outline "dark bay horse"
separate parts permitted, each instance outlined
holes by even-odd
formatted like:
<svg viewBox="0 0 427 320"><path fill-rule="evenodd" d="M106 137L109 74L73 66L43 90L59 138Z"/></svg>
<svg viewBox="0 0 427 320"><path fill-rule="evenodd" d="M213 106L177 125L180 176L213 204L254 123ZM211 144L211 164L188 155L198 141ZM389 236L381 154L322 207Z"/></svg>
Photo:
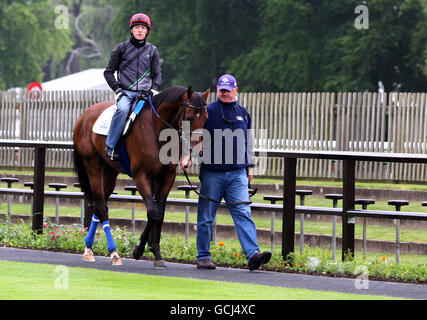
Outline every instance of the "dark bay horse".
<svg viewBox="0 0 427 320"><path fill-rule="evenodd" d="M160 236L164 215L166 200L175 180L177 163L171 162L166 164L160 160L159 155L160 148L167 142L158 140L163 129L180 131L185 120L190 122L190 132L203 128L208 116L206 108L206 103L209 93L209 89L202 94L194 93L190 87L173 86L164 90L152 98L152 105L155 110L145 106L140 115L136 118L129 134L124 137L124 145L130 158L130 172L136 186L146 205L148 222L140 238L140 243L133 249L133 257L138 260L143 254L147 242L155 257L154 267L166 267L160 253ZM108 209L106 201L114 190L118 174L123 171L118 163L107 158L104 152L106 137L93 132L92 128L99 115L114 102L102 102L91 106L83 113L77 121L74 128L74 159L75 167L81 187L88 201L89 213L93 214L91 224L85 241L86 245L83 260L94 261L93 253L91 248L98 223L101 223L106 234L112 264L121 265L122 263L113 240L108 222ZM179 154L181 154L181 143L179 143Z"/></svg>

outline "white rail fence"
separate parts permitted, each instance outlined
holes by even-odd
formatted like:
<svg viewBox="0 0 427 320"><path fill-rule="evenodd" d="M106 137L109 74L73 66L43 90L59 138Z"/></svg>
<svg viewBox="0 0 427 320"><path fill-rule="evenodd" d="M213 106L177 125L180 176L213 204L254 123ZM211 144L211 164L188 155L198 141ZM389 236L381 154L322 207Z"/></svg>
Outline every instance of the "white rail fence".
<svg viewBox="0 0 427 320"><path fill-rule="evenodd" d="M427 154L427 106L426 93L324 93L239 93L239 102L247 107L252 116L255 133L254 148L285 150L389 152L396 153L414 153ZM27 92L18 95L13 92L0 92L0 139L45 140L68 141L72 140L72 129L78 117L89 106L95 103L113 99L112 91L66 91L42 92L36 97ZM414 164L362 162L357 164L356 173L357 179L413 181L427 181L426 164ZM342 178L341 165L331 160L307 159L299 159L297 176L303 178ZM24 149L0 148L0 167L33 167L33 152ZM71 150L48 150L46 157L47 168L73 168ZM258 158L258 166L262 175L283 177L283 158ZM197 172L197 166L192 166L193 173ZM209 100L217 99L214 93Z"/></svg>

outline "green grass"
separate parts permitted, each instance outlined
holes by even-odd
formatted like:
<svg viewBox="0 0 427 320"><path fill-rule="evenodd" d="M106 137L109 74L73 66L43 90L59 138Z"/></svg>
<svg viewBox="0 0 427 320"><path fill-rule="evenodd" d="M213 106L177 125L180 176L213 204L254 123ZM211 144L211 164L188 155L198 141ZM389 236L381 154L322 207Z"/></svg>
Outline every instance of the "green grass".
<svg viewBox="0 0 427 320"><path fill-rule="evenodd" d="M357 189L358 188L379 188L384 189L407 190L414 190L427 191L427 184L417 183L392 183L388 182L366 181L356 181L355 185ZM323 179L315 180L297 179L297 185L320 186L331 186L342 187L342 181L334 180L327 179L327 180ZM271 183L268 179L264 181L261 178L260 183ZM272 180L277 182L278 184L277 180Z"/></svg>
<svg viewBox="0 0 427 320"><path fill-rule="evenodd" d="M371 225L368 218L367 238L371 239L389 241L395 241L395 228L386 226L375 225ZM401 242L416 242L427 243L427 233L425 229L417 228L412 228L401 226L400 236ZM331 235L332 231L332 222L317 222L305 220L304 225L304 233ZM121 218L131 218L131 204L120 204L120 208L117 207L117 203L112 203L109 213L110 217ZM77 216L81 216L80 208L61 205L59 211L60 215ZM167 211L165 215L165 221L185 222L185 213L181 212L173 212ZM27 204L15 204L12 205L12 214L29 214L31 207ZM266 218L254 217L257 228L266 229L271 230L271 218ZM217 217L217 224L233 225L233 220L229 214L219 214ZM145 208L142 204L137 206L136 215L136 219L147 219ZM53 217L55 214L55 205L44 205L45 215ZM314 199L307 202L306 206L326 206L328 202ZM361 224L356 224L355 229L355 234L356 238L362 238L363 229ZM281 219L276 219L275 224L275 230L282 231L282 226ZM0 203L0 212L7 212L7 203ZM197 217L195 213L190 213L190 222L196 223ZM300 222L298 216L295 223L295 229L298 233L300 229ZM342 229L340 223L337 223L337 235L341 236ZM376 210L381 210L381 203ZM427 207L422 207L425 212ZM176 197L174 194L170 197Z"/></svg>
<svg viewBox="0 0 427 320"><path fill-rule="evenodd" d="M326 207L332 207L332 200L326 199L323 197L307 196L305 199L305 206ZM421 202L410 202L408 206L402 207L402 211L417 212L427 213L427 207L421 206ZM374 210L390 211L394 211L394 206L387 205L387 201L376 201L376 203L372 205L369 205L369 209ZM254 203L270 203L270 201L265 200L262 198L266 195L258 193L251 198ZM185 198L185 194L183 191L171 190L168 197L171 198ZM73 192L80 192L80 188L76 188L71 186L66 189L62 189L62 191ZM122 189L117 187L116 192L121 195L130 195L131 193ZM13 188L22 189L28 189L28 187L24 187L23 183L17 183L13 185ZM190 199L198 199L198 196L194 192L190 192ZM296 206L300 205L300 201L299 196L296 196ZM46 184L45 189L52 191L55 189L49 188ZM342 206L342 199L338 203L338 207ZM361 208L361 206L357 205L356 208ZM6 185L2 186L6 188Z"/></svg>
<svg viewBox="0 0 427 320"><path fill-rule="evenodd" d="M392 182L382 181L356 181L356 188L378 188L387 189L410 190L416 190L427 191L427 184L425 183ZM342 187L342 181L331 179L297 179L297 185L322 186L333 186ZM254 184L283 184L283 179L281 178L255 176L252 182ZM53 176L76 176L73 170L67 169L61 170L46 169L46 175ZM1 169L0 173L7 174L12 174L33 175L34 173L33 169L25 169L20 171L5 169ZM176 180L182 180L185 184L186 182L184 175L180 175L178 174ZM119 174L118 179L130 179L126 174ZM190 181L198 181L198 176L190 176Z"/></svg>
<svg viewBox="0 0 427 320"><path fill-rule="evenodd" d="M396 263L393 256L368 253L367 258L363 259L361 253L356 251L354 259L343 261L332 261L330 248L326 249L305 247L303 254L299 254L298 248L285 262L282 257L280 247L276 246L271 259L265 266L270 270L290 270L300 272L310 272L314 271L320 274L336 274L357 275L358 268L362 267L366 269L370 277L390 278L426 282L427 278L427 262L424 256L416 256L402 255L400 263ZM70 250L77 253L82 253L84 249L84 241L87 231L82 229L79 225L65 226L58 226L45 219L43 234L35 235L32 230L30 223L0 224L0 245L16 247L64 250ZM188 244L183 236L162 234L161 243L161 253L164 258L195 263L197 252L195 237L191 237ZM246 259L238 241L217 239L217 243L212 243L210 249L213 261L222 265L242 267L247 266ZM133 235L125 229L113 227L112 233L120 255L124 257L131 257L131 253L135 245L139 242L138 235ZM100 230L96 233L93 247L94 253L103 255L107 254L107 243L104 232ZM269 246L265 244L260 244L261 251L269 250ZM314 256L318 262L314 267L310 261ZM146 256L153 258L153 254L146 248ZM341 257L341 252L337 250L337 257Z"/></svg>
<svg viewBox="0 0 427 320"><path fill-rule="evenodd" d="M228 239L218 238L215 244L211 244L211 250L214 255L219 255L218 262L225 258L227 263L232 264L244 264L245 260L241 250L239 241L236 239ZM179 247L184 246L185 240L183 236L179 235L162 234L162 239L161 246L166 256L177 258L180 260L195 261L195 252L190 254L187 253ZM422 265L424 270L423 273L427 272L427 255L405 254L400 256L401 265ZM331 259L332 255L332 248L312 248L305 245L303 256L309 256L322 257L326 259ZM383 262L385 260L393 263L396 261L395 254L380 252L369 252L368 250L366 260L379 261ZM269 263L269 267L277 268L281 268L284 261L280 259L281 255L281 245L276 245L273 254L273 260ZM355 259L359 262L364 262L362 250L355 250ZM270 243L263 243L259 242L260 251L271 251ZM196 246L196 238L190 235L189 240L190 245L188 247L191 249ZM336 249L336 257L337 261L341 260L342 252L340 249ZM222 251L226 248L228 253L233 259L226 258ZM300 248L297 242L295 245L295 251L299 256ZM234 258L235 253L239 254L239 259ZM220 242L224 243L223 248L218 245Z"/></svg>
<svg viewBox="0 0 427 320"><path fill-rule="evenodd" d="M326 291L316 291L304 289L294 289L257 285L216 281L178 278L135 274L79 268L63 267L59 268L54 265L11 262L0 260L0 281L1 285L0 300L45 300L49 299L62 300L88 299L103 300L125 300L147 299L154 300L158 299L165 300L241 300L263 299L276 300L347 300L394 299L386 297L338 293Z"/></svg>
<svg viewBox="0 0 427 320"><path fill-rule="evenodd" d="M332 207L332 201L328 199L311 196L307 196L305 199L305 206L320 207ZM402 207L402 211L427 213L427 207L421 206L421 202L410 202L408 206ZM394 206L387 205L387 201L376 201L376 203L372 205L368 205L370 210L390 211L394 211ZM257 194L251 198L254 203L269 203L271 202L263 199L264 195L262 194ZM185 198L185 194L181 191L171 190L168 197L171 198ZM64 190L68 192L80 192L80 188L70 187ZM116 189L117 193L121 195L130 195L130 192L120 189ZM12 187L20 189L29 189L23 186L23 184L17 183ZM193 191L190 195L190 199L198 199L198 197ZM296 205L299 206L300 204L300 200L298 196L296 196ZM338 207L342 207L342 199L338 203ZM45 190L54 190L46 185ZM356 205L356 209L361 209L362 206ZM126 206L130 207L130 204Z"/></svg>

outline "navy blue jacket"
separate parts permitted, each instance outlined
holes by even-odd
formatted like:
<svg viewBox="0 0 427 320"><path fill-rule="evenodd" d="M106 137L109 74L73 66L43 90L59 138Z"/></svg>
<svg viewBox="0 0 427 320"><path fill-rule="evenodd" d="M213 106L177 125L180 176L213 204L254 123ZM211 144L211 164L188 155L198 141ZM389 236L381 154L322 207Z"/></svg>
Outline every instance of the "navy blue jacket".
<svg viewBox="0 0 427 320"><path fill-rule="evenodd" d="M210 170L223 171L234 170L253 166L253 160L251 152L251 148L250 133L248 142L248 129L252 128L251 117L246 108L241 106L237 102L231 103L223 103L218 99L207 106L208 119L204 127L210 134L210 144L204 136L203 143L203 161L201 166Z"/></svg>

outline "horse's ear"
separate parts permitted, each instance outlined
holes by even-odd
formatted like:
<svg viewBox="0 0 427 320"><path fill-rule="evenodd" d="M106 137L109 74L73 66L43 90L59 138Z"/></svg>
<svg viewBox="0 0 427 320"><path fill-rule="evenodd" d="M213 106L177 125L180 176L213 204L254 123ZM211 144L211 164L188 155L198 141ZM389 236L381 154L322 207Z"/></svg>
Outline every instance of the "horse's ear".
<svg viewBox="0 0 427 320"><path fill-rule="evenodd" d="M210 88L206 88L208 89L206 91L202 93L202 97L205 102L207 101L210 93Z"/></svg>
<svg viewBox="0 0 427 320"><path fill-rule="evenodd" d="M187 99L191 99L193 92L192 88L190 85L187 90Z"/></svg>

